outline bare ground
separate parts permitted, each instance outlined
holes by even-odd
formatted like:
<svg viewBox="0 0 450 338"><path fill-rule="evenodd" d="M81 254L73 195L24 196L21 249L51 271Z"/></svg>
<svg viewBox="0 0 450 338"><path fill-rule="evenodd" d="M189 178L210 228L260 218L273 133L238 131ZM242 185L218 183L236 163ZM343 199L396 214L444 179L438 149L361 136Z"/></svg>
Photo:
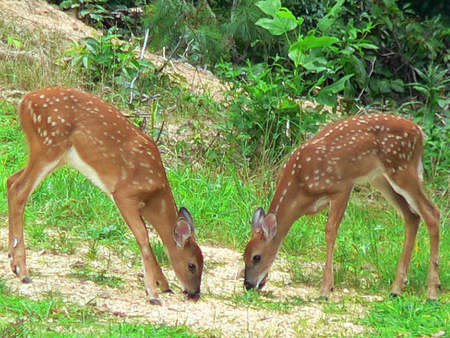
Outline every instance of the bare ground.
<svg viewBox="0 0 450 338"><path fill-rule="evenodd" d="M7 229L4 225L0 230L0 270L4 272L4 278L8 287L19 294L34 299L40 299L50 292L58 294L68 301L82 306L89 305L101 311L131 321L170 325L185 325L201 335L208 335L230 337L247 337L342 336L352 336L366 333L365 328L357 322L366 314L366 307L360 303L380 298L368 295L357 295L353 290L343 289L337 290L326 303L318 299L318 286L309 286L301 284L291 284L285 261L280 257L273 267L269 282L262 293L262 300L275 306L276 303L286 304L286 308L269 309L265 306L247 304L232 300L243 293L242 278L237 278L242 259L240 253L224 248L202 246L205 258L205 266L202 289L202 298L197 302L187 301L176 286L178 283L170 266L163 269L176 294L161 294L163 306L154 306L147 302L141 278L142 271L141 267L132 267L110 250L102 246L97 259L89 261L87 257L88 247L83 245L72 255L51 253L40 250L27 250L27 263L34 281L30 284L24 284L11 272L7 255ZM117 287L104 286L72 277L73 266L87 263L96 269L107 269L107 276L120 278L123 282ZM340 311L328 312L326 307L332 305L339 307ZM317 269L321 266L313 264L304 269Z"/></svg>

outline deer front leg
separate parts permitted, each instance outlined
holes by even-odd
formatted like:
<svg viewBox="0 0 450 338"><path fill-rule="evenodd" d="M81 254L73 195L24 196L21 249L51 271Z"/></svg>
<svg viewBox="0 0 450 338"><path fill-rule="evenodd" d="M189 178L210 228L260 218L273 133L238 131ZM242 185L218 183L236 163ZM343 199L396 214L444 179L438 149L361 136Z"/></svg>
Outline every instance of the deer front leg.
<svg viewBox="0 0 450 338"><path fill-rule="evenodd" d="M9 246L8 255L10 259L11 270L18 276L23 283L27 283L31 282L26 265L26 255L24 239L24 211L28 198L32 191L48 174L54 168L54 164L50 164L42 160L36 160L30 157L27 167L21 170L10 177L7 182L8 194L9 228Z"/></svg>
<svg viewBox="0 0 450 338"><path fill-rule="evenodd" d="M18 238L15 239L14 233L16 233L15 228L15 224L16 224L15 220L23 217L23 213L21 214L19 210L16 206L17 204L13 199L15 198L15 194L12 190L13 185L20 176L24 170L23 169L8 178L7 182L8 196L9 223L9 242L8 257L12 259L15 249L18 244ZM14 213L13 210L18 210Z"/></svg>
<svg viewBox="0 0 450 338"><path fill-rule="evenodd" d="M320 292L321 297L327 298L334 287L333 262L333 255L335 242L338 230L347 206L348 201L352 187L351 187L330 201L330 210L329 210L325 233L327 245L327 255L324 273L324 276Z"/></svg>
<svg viewBox="0 0 450 338"><path fill-rule="evenodd" d="M158 288L164 292L170 292L169 284L162 271L151 248L148 238L148 233L144 223L140 215L138 207L139 202L134 199L121 197L116 192L114 195L114 199L121 213L134 235L139 246L143 260L144 270L144 284L146 293L150 298L150 303L156 305L161 305L158 292Z"/></svg>

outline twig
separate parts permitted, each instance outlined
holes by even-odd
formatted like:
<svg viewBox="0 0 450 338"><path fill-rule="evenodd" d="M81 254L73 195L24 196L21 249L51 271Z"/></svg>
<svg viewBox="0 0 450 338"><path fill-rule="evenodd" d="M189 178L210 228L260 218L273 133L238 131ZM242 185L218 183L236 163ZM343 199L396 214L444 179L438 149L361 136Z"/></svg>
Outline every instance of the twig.
<svg viewBox="0 0 450 338"><path fill-rule="evenodd" d="M368 79L370 79L371 75L373 74L375 61L376 61L376 58L373 58L371 61L371 68L368 75ZM361 97L365 90L365 88L362 88L361 91L358 96L356 100L357 101L359 101Z"/></svg>
<svg viewBox="0 0 450 338"><path fill-rule="evenodd" d="M161 72L171 60L173 56L179 47L181 42L181 40L180 38L177 44L169 56L165 61L161 67L155 72L157 74Z"/></svg>
<svg viewBox="0 0 450 338"><path fill-rule="evenodd" d="M4 59L12 58L16 59L20 58L25 59L29 62L37 62L39 59L40 61L39 56L33 55L35 54L31 51L18 51L7 49L0 48L0 58L6 58Z"/></svg>
<svg viewBox="0 0 450 338"><path fill-rule="evenodd" d="M162 134L163 129L165 124L165 120L163 120L161 127L159 131L158 136L155 142L157 144L159 144L159 140Z"/></svg>
<svg viewBox="0 0 450 338"><path fill-rule="evenodd" d="M148 40L149 32L149 28L146 28L145 33L144 42L141 51L140 55L140 59L143 59L147 44ZM136 75L133 79L130 84L130 96L129 103L130 105L133 101L133 92L134 84L137 79L139 75L139 70L138 68Z"/></svg>

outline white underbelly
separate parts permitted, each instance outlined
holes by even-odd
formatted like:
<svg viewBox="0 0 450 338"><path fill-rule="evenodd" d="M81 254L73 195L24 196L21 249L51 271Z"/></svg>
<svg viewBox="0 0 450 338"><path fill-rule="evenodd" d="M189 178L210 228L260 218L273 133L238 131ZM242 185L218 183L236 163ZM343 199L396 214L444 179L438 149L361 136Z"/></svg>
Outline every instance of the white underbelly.
<svg viewBox="0 0 450 338"><path fill-rule="evenodd" d="M71 166L76 169L92 182L92 183L98 187L107 194L109 198L113 199L112 195L113 187L108 187L105 183L100 177L96 170L83 161L74 147L71 147L66 154L66 162Z"/></svg>
<svg viewBox="0 0 450 338"><path fill-rule="evenodd" d="M378 166L366 175L355 178L354 183L357 184L361 184L369 182L378 177L383 175L384 170L383 169L381 166Z"/></svg>

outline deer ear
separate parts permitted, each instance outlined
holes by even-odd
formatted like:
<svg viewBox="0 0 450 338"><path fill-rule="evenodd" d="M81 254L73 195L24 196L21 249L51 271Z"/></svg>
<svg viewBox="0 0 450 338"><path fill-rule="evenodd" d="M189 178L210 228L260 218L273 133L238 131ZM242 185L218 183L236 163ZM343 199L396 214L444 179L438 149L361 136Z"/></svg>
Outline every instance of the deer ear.
<svg viewBox="0 0 450 338"><path fill-rule="evenodd" d="M263 234L266 240L272 240L276 234L277 232L277 222L276 217L274 214L270 213L264 218L264 220L261 227Z"/></svg>
<svg viewBox="0 0 450 338"><path fill-rule="evenodd" d="M252 230L257 230L261 229L265 216L265 212L264 212L263 208L259 207L261 208L256 209L256 211L255 211L251 222Z"/></svg>
<svg viewBox="0 0 450 338"><path fill-rule="evenodd" d="M193 226L194 222L192 217L188 210L184 207L181 207L179 211L178 216L179 218L183 218L185 220L190 224L191 224L193 228Z"/></svg>
<svg viewBox="0 0 450 338"><path fill-rule="evenodd" d="M189 238L194 236L194 232L193 227L187 221L183 219L178 219L176 225L175 224L174 234L174 238L176 243L178 247L184 247L184 246L186 242Z"/></svg>

